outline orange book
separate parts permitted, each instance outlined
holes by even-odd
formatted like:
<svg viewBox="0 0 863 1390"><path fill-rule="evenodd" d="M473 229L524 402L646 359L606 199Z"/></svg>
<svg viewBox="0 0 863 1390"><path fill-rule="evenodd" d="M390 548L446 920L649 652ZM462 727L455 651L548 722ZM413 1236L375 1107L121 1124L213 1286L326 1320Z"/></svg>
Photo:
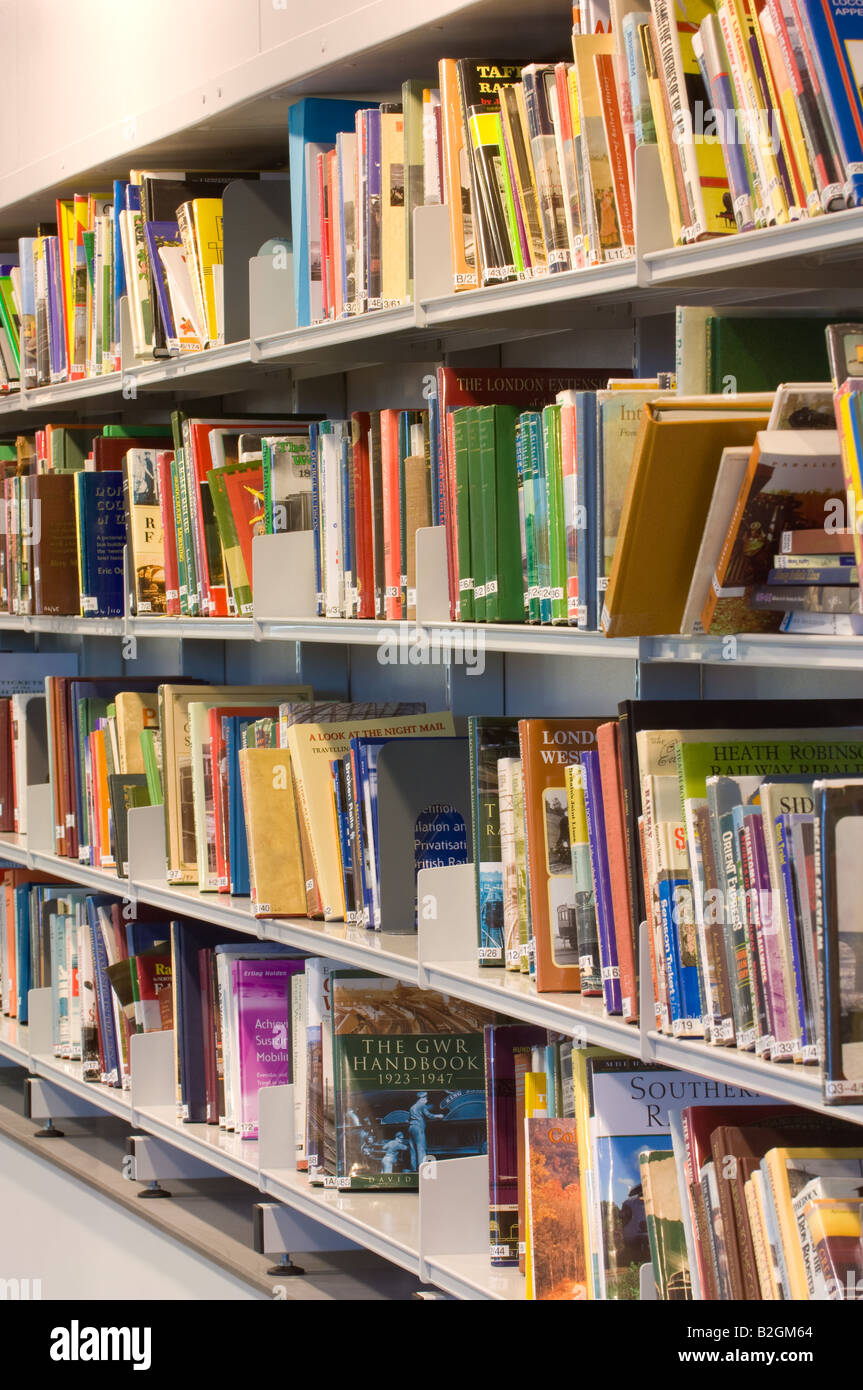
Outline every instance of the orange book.
<svg viewBox="0 0 863 1390"><path fill-rule="evenodd" d="M105 745L105 734L103 730L94 730L89 736L91 759L91 776L93 811L92 824L94 844L92 848L94 861L97 867L114 868L115 862L111 847L109 810L110 806L107 777L107 763Z"/></svg>
<svg viewBox="0 0 863 1390"><path fill-rule="evenodd" d="M570 849L565 766L580 762L583 751L596 746L596 731L606 718L520 719L519 738L524 774L524 794L530 900L536 955L536 978L538 992L580 991L579 948L570 927L575 915L574 884Z"/></svg>
<svg viewBox="0 0 863 1390"><path fill-rule="evenodd" d="M637 1023L639 1011L636 946L629 886L627 849L623 812L623 791L620 758L620 734L618 721L614 720L599 727L597 736L605 829L611 887L615 937L617 949L623 1018L625 1022Z"/></svg>
<svg viewBox="0 0 863 1390"><path fill-rule="evenodd" d="M634 248L634 224L629 169L627 161L626 141L616 80L614 55L610 53L597 53L594 59L613 185L613 194L616 205L623 247Z"/></svg>
<svg viewBox="0 0 863 1390"><path fill-rule="evenodd" d="M586 1300L588 1295L587 1250L577 1128L575 1119L550 1118L546 1115L525 1119L530 1282L527 1297L539 1301L561 1301Z"/></svg>

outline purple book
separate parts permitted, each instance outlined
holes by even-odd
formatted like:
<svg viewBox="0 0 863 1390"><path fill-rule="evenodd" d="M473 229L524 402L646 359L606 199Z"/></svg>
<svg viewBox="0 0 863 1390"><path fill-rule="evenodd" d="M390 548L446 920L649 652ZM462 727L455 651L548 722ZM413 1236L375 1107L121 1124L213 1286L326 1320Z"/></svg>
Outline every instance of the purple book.
<svg viewBox="0 0 863 1390"><path fill-rule="evenodd" d="M381 117L379 109L370 109L367 114L367 156L368 178L366 213L367 237L367 311L381 309L382 293L381 258L382 251L381 206Z"/></svg>
<svg viewBox="0 0 863 1390"><path fill-rule="evenodd" d="M66 372L65 320L63 314L62 277L58 238L54 236L45 239L47 251L48 267L47 281L48 285L49 353L51 381L54 383L64 381Z"/></svg>
<svg viewBox="0 0 863 1390"><path fill-rule="evenodd" d="M604 1003L608 1014L621 1014L622 1006L617 949L614 927L609 867L604 828L604 814L598 750L591 749L581 753L581 762L585 772L585 796L591 863L594 883Z"/></svg>
<svg viewBox="0 0 863 1390"><path fill-rule="evenodd" d="M182 240L177 222L165 221L150 221L145 224L145 233L148 257L158 305L166 340L175 340L177 336L168 285L167 274L158 249L163 246L182 246Z"/></svg>
<svg viewBox="0 0 863 1390"><path fill-rule="evenodd" d="M486 1105L489 1167L490 1257L492 1265L519 1265L519 1241L525 1237L519 1230L518 1211L518 1147L514 1049L521 1047L545 1047L549 1038L546 1030L536 1025L520 1023L511 1025L489 1025L484 1028L486 1075Z"/></svg>
<svg viewBox="0 0 863 1390"><path fill-rule="evenodd" d="M231 974L236 992L240 1109L238 1130L242 1139L258 1139L258 1091L265 1086L291 1084L291 1008L290 977L304 970L304 960L239 960L231 962Z"/></svg>

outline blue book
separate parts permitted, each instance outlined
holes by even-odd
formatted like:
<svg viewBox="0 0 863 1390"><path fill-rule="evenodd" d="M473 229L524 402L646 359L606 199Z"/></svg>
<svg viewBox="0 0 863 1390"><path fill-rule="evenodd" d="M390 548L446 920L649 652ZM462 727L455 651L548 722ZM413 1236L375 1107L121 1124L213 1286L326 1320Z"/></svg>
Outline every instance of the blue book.
<svg viewBox="0 0 863 1390"><path fill-rule="evenodd" d="M66 341L64 325L61 272L58 239L55 235L44 239L47 261L48 310L49 330L49 362L52 384L65 379L67 364Z"/></svg>
<svg viewBox="0 0 863 1390"><path fill-rule="evenodd" d="M598 750L592 749L582 752L580 761L584 769L584 786L591 862L594 884L604 1005L609 1014L621 1014L622 1004L616 938L615 938L610 874L604 828L605 823Z"/></svg>
<svg viewBox="0 0 863 1390"><path fill-rule="evenodd" d="M121 1084L120 1058L115 1023L112 989L108 975L108 960L99 917L99 907L109 907L116 900L107 895L88 895L86 899L87 917L90 931L95 993L104 1070L100 1078L103 1084L117 1086Z"/></svg>
<svg viewBox="0 0 863 1390"><path fill-rule="evenodd" d="M123 494L123 476L121 470L100 472L78 471L74 477L76 516L78 528L81 564L81 610L84 617L121 617L124 611L124 577L123 556L126 534Z"/></svg>
<svg viewBox="0 0 863 1390"><path fill-rule="evenodd" d="M120 300L126 292L126 281L120 224L120 212L124 210L126 202L126 191L129 185L127 180L114 180L113 187L114 216L113 221L113 290L115 335L116 343L119 344L120 336Z"/></svg>
<svg viewBox="0 0 863 1390"><path fill-rule="evenodd" d="M243 744L243 735L247 727L257 721L258 715L244 716L223 716L221 720L227 766L228 802L228 825L230 892L236 896L250 896L251 888L245 813L242 796L239 762L239 751Z"/></svg>
<svg viewBox="0 0 863 1390"><path fill-rule="evenodd" d="M28 1023L28 999L29 991L32 986L32 967L30 929L29 884L17 886L14 892L16 967L16 1006L18 1022L22 1024Z"/></svg>
<svg viewBox="0 0 863 1390"><path fill-rule="evenodd" d="M306 145L314 143L334 144L337 134L353 131L355 112L366 108L368 103L330 98L303 98L289 108L288 118L294 286L297 326L307 326L311 323L310 304L310 250L308 228L308 206L310 193L306 180Z"/></svg>
<svg viewBox="0 0 863 1390"><path fill-rule="evenodd" d="M578 627L591 631L598 629L597 577L598 560L597 509L597 449L596 394L590 390L577 393L576 406L576 446L577 454L576 501L578 516L584 518L586 529L579 533L577 545L577 561L579 604Z"/></svg>
<svg viewBox="0 0 863 1390"><path fill-rule="evenodd" d="M356 781L352 792L357 808L357 815L355 828L356 842L354 857L355 869L359 876L356 892L358 898L363 904L363 922L368 928L372 924L369 876L368 840L364 815L364 787L362 761L362 739L355 737L350 740L352 760L351 776Z"/></svg>
<svg viewBox="0 0 863 1390"><path fill-rule="evenodd" d="M166 269L158 251L161 246L183 246L178 223L170 221L152 221L145 223L144 229L147 251L157 302L166 340L169 346L178 338L172 307Z"/></svg>
<svg viewBox="0 0 863 1390"><path fill-rule="evenodd" d="M343 779L344 774L340 759L334 759L330 764L334 803L338 835L342 876L342 885L345 902L345 921L354 920L353 901L353 866L346 799Z"/></svg>
<svg viewBox="0 0 863 1390"><path fill-rule="evenodd" d="M859 206L863 201L863 94L861 88L863 65L860 55L863 42L863 11L840 0L800 0L800 11L807 29L806 40L814 62L843 163L846 178L845 195L849 206Z"/></svg>

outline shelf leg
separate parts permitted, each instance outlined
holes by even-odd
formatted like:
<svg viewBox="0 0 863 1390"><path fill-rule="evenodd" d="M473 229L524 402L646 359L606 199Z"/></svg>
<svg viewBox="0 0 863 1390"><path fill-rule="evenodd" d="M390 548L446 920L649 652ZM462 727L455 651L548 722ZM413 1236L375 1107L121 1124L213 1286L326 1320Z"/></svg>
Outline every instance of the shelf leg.
<svg viewBox="0 0 863 1390"><path fill-rule="evenodd" d="M162 1187L157 1180L151 1180L143 1189L136 1194L139 1199L154 1199L171 1198L172 1194L166 1189Z"/></svg>
<svg viewBox="0 0 863 1390"><path fill-rule="evenodd" d="M301 1276L305 1274L305 1270L301 1267L293 1263L289 1253L283 1252L279 1257L279 1262L267 1269L266 1273L271 1276Z"/></svg>

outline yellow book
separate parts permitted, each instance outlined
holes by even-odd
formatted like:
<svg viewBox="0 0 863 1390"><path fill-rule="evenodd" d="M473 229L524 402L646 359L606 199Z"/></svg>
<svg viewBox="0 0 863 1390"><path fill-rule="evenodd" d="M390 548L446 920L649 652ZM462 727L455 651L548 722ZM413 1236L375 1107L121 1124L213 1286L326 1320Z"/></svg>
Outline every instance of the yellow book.
<svg viewBox="0 0 863 1390"><path fill-rule="evenodd" d="M852 392L844 392L836 395L838 436L846 493L846 510L845 525L853 527L855 562L858 568L863 564L863 538L857 519L863 516L863 478L860 471L863 462L858 455L852 419Z"/></svg>
<svg viewBox="0 0 863 1390"><path fill-rule="evenodd" d="M407 231L407 215L405 203L405 149L404 118L403 113L381 110L381 307L385 309L399 306L407 301L407 264L406 253Z"/></svg>
<svg viewBox="0 0 863 1390"><path fill-rule="evenodd" d="M306 898L298 820L289 755L285 749L247 748L238 751L248 845L252 914L256 917L305 916Z"/></svg>
<svg viewBox="0 0 863 1390"><path fill-rule="evenodd" d="M326 920L343 920L345 909L337 830L334 821L330 763L350 751L350 740L355 737L371 738L420 737L452 737L454 733L453 717L448 713L425 714L323 724L299 722L288 727L287 738L297 785L300 808L313 860L314 871Z"/></svg>
<svg viewBox="0 0 863 1390"><path fill-rule="evenodd" d="M762 1159L762 1169L770 1188L766 1200L772 1201L776 1216L789 1293L792 1300L808 1301L809 1290L799 1222L793 1207L793 1200L801 1189L816 1178L831 1179L858 1179L863 1183L863 1148L774 1148Z"/></svg>
<svg viewBox="0 0 863 1390"><path fill-rule="evenodd" d="M58 245L62 286L62 314L67 366L67 371L71 371L74 355L74 313L75 287L74 283L76 220L74 199L56 200Z"/></svg>
<svg viewBox="0 0 863 1390"><path fill-rule="evenodd" d="M746 147L753 179L756 184L756 200L755 217L756 225L785 224L791 219L775 156L771 146L771 114L763 109L749 48L750 22L741 0L721 0L717 13L731 73L737 108L749 118L746 127Z"/></svg>
<svg viewBox="0 0 863 1390"><path fill-rule="evenodd" d="M192 203L196 257L195 262L203 305L203 322L205 326L207 339L211 344L218 339L219 329L213 267L224 263L223 204L222 198L197 198Z"/></svg>
<svg viewBox="0 0 863 1390"><path fill-rule="evenodd" d="M758 431L767 428L773 394L741 394L657 399L645 403L633 454L601 620L606 636L660 635L680 632L680 625L713 493L722 452L725 447L752 447ZM674 496L674 509L669 511L668 498Z"/></svg>
<svg viewBox="0 0 863 1390"><path fill-rule="evenodd" d="M525 1078L525 1135L527 1135L527 1122L532 1118L544 1116L547 1112L547 1076L545 1072L527 1072ZM526 1300L533 1300L534 1296L530 1233L529 1203L525 1200L525 1229L524 1234L526 1290ZM525 1137L525 1162L528 1162L528 1145Z"/></svg>
<svg viewBox="0 0 863 1390"><path fill-rule="evenodd" d="M639 26L638 35L644 60L649 99L657 138L657 146L668 211L672 243L677 246L683 242L683 220L679 204L670 136L665 116L661 83L649 24Z"/></svg>
<svg viewBox="0 0 863 1390"><path fill-rule="evenodd" d="M196 883L198 874L197 848L193 792L193 774L189 720L189 703L203 700L210 706L229 705L249 699L260 699L262 704L278 704L283 701L307 701L313 698L311 686L212 686L173 683L159 686L159 723L162 741L167 877L170 883Z"/></svg>
<svg viewBox="0 0 863 1390"><path fill-rule="evenodd" d="M683 171L689 210L688 224L684 230L684 238L692 242L704 237L731 233L736 230L733 214L729 215L730 196L722 145L714 139L705 140L698 126L698 100L710 102L710 96L705 91L693 45L693 37L703 19L716 11L712 0L651 0L651 12L655 21L658 45L657 62L668 96L669 114Z"/></svg>
<svg viewBox="0 0 863 1390"><path fill-rule="evenodd" d="M779 43L765 0L743 0L749 26L749 32L755 36L760 54L771 107L771 123L770 132L779 144L794 194L792 201L788 204L789 216L795 217L822 211L808 158L796 103L785 75Z"/></svg>
<svg viewBox="0 0 863 1390"><path fill-rule="evenodd" d="M133 691L119 692L115 698L116 722L119 759L119 771L125 774L143 774L146 770L139 736L144 729L158 729L158 692Z"/></svg>

